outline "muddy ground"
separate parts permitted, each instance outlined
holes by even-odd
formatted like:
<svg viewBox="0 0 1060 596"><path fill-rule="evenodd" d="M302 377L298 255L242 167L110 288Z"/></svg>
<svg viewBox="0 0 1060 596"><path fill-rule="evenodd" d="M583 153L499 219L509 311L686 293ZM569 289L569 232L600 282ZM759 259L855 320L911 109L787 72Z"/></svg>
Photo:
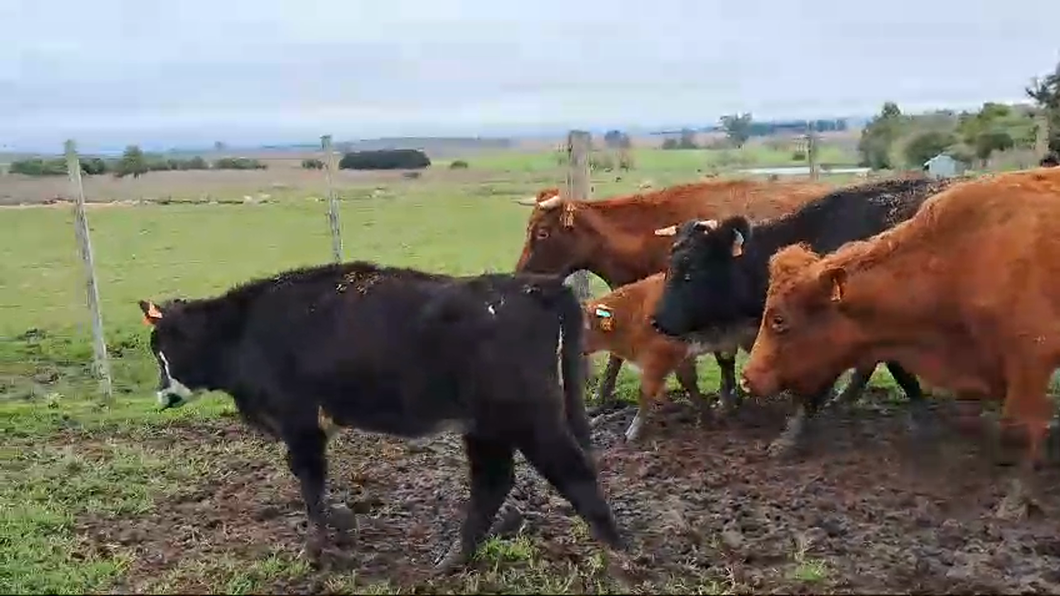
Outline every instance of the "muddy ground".
<svg viewBox="0 0 1060 596"><path fill-rule="evenodd" d="M1060 516L1008 522L990 517L1014 468L993 460L983 438L966 429L949 410L939 410L937 435L930 441L913 440L905 429L903 411L894 405L823 413L816 437L801 456L771 460L764 450L781 429L788 402L761 405L748 403L741 420L715 427L697 427L690 405L679 403L661 408L641 446L624 445L620 437L633 411L608 421L593 434L600 451L601 480L618 520L633 544L629 558L601 557L601 549L569 515L569 508L521 461L514 503L527 512L521 531L524 550L475 563L475 572L431 580L425 575L456 533L467 492L465 464L457 436L443 435L423 446L349 430L330 448L333 495L359 514L358 544L348 549L349 560L324 570L308 569L265 586L276 592L348 590L354 585L404 591L564 591L761 592L1060 592ZM257 440L234 417L204 426L176 428L155 440L166 450L216 450L220 474L200 478L157 500L153 512L114 519L82 518L76 531L96 550L125 549L133 559L116 591L200 591L216 587L208 576L173 571L189 560L226 560L241 565L279 552L295 558L302 545L305 518L295 482L286 470L278 444L248 452L238 445ZM1059 475L1055 466L1045 471L1046 505L1060 512Z"/></svg>

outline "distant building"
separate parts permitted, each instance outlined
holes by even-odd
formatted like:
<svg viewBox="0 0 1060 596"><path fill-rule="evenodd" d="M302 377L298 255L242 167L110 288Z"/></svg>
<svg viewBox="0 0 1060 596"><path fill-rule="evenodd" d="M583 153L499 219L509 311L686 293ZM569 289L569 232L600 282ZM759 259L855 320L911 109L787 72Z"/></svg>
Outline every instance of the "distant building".
<svg viewBox="0 0 1060 596"><path fill-rule="evenodd" d="M963 164L949 155L945 154L939 154L924 163L922 168L925 173L934 178L953 177L962 174L964 169Z"/></svg>

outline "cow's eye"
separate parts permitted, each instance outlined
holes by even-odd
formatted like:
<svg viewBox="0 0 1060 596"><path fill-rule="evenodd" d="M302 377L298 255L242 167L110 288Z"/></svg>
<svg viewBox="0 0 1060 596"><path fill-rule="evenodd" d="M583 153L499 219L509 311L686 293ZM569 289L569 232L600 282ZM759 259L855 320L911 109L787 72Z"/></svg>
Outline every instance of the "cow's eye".
<svg viewBox="0 0 1060 596"><path fill-rule="evenodd" d="M777 314L772 314L769 320L769 324L771 328L774 332L779 334L784 333L787 329L787 325L785 319L781 315Z"/></svg>
<svg viewBox="0 0 1060 596"><path fill-rule="evenodd" d="M544 228L538 228L535 233L536 239L544 239L548 238L549 234L548 230Z"/></svg>

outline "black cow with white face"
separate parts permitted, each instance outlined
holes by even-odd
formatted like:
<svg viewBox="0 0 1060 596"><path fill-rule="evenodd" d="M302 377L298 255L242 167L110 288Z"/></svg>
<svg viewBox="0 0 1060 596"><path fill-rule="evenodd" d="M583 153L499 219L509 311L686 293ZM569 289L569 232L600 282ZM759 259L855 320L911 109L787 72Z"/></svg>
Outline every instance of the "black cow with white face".
<svg viewBox="0 0 1060 596"><path fill-rule="evenodd" d="M865 183L841 188L809 203L793 213L753 225L744 217L736 216L721 220L688 221L657 233L674 235L663 293L652 316L652 325L659 332L672 337L690 339L701 333L751 325L756 329L760 323L769 283L768 262L776 251L790 244L805 243L821 255L830 252L850 241L868 238L911 217L929 197L953 184L955 179L936 180L920 177ZM816 396L804 396L786 431L770 448L775 453L784 453L794 446L803 433L806 422L830 394L830 390ZM923 396L917 379L895 363L887 362L886 367L914 404L914 417L923 413ZM858 398L869 381L874 368L857 369L839 401L848 402Z"/></svg>
<svg viewBox="0 0 1060 596"><path fill-rule="evenodd" d="M342 426L412 438L448 430L462 432L470 469L471 496L459 541L439 565L444 571L464 563L480 543L513 485L516 448L574 507L598 539L618 549L624 545L609 506L604 499L590 455L589 427L583 400L585 372L581 356L583 313L573 291L557 276L528 274L455 277L352 261L294 270L238 286L218 297L158 304L140 300L140 309L152 327L150 345L161 371L158 398L163 409L182 406L208 389L229 393L245 421L286 443L290 470L299 479L310 525L307 553L316 561L325 542L327 523L344 532L351 524L349 511L325 506L326 442L335 429ZM557 370L557 351L563 379L562 387Z"/></svg>

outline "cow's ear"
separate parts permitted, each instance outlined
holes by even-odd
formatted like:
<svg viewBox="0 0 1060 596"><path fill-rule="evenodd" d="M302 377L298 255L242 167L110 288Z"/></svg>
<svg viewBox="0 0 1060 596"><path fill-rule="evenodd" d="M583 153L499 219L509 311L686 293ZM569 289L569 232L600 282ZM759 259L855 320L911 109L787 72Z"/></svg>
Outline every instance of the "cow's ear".
<svg viewBox="0 0 1060 596"><path fill-rule="evenodd" d="M749 220L743 216L740 215L731 217L724 221L721 226L725 237L729 243L732 257L741 257L744 253L746 243L751 239L751 228Z"/></svg>
<svg viewBox="0 0 1060 596"><path fill-rule="evenodd" d="M823 271L820 275L820 280L823 288L827 290L831 302L837 304L841 303L846 293L847 273L843 268L837 267L832 267Z"/></svg>
<svg viewBox="0 0 1060 596"><path fill-rule="evenodd" d="M164 315L163 312L156 304L149 300L139 300L138 303L143 313L145 324L152 325L156 325L158 321L162 319Z"/></svg>

